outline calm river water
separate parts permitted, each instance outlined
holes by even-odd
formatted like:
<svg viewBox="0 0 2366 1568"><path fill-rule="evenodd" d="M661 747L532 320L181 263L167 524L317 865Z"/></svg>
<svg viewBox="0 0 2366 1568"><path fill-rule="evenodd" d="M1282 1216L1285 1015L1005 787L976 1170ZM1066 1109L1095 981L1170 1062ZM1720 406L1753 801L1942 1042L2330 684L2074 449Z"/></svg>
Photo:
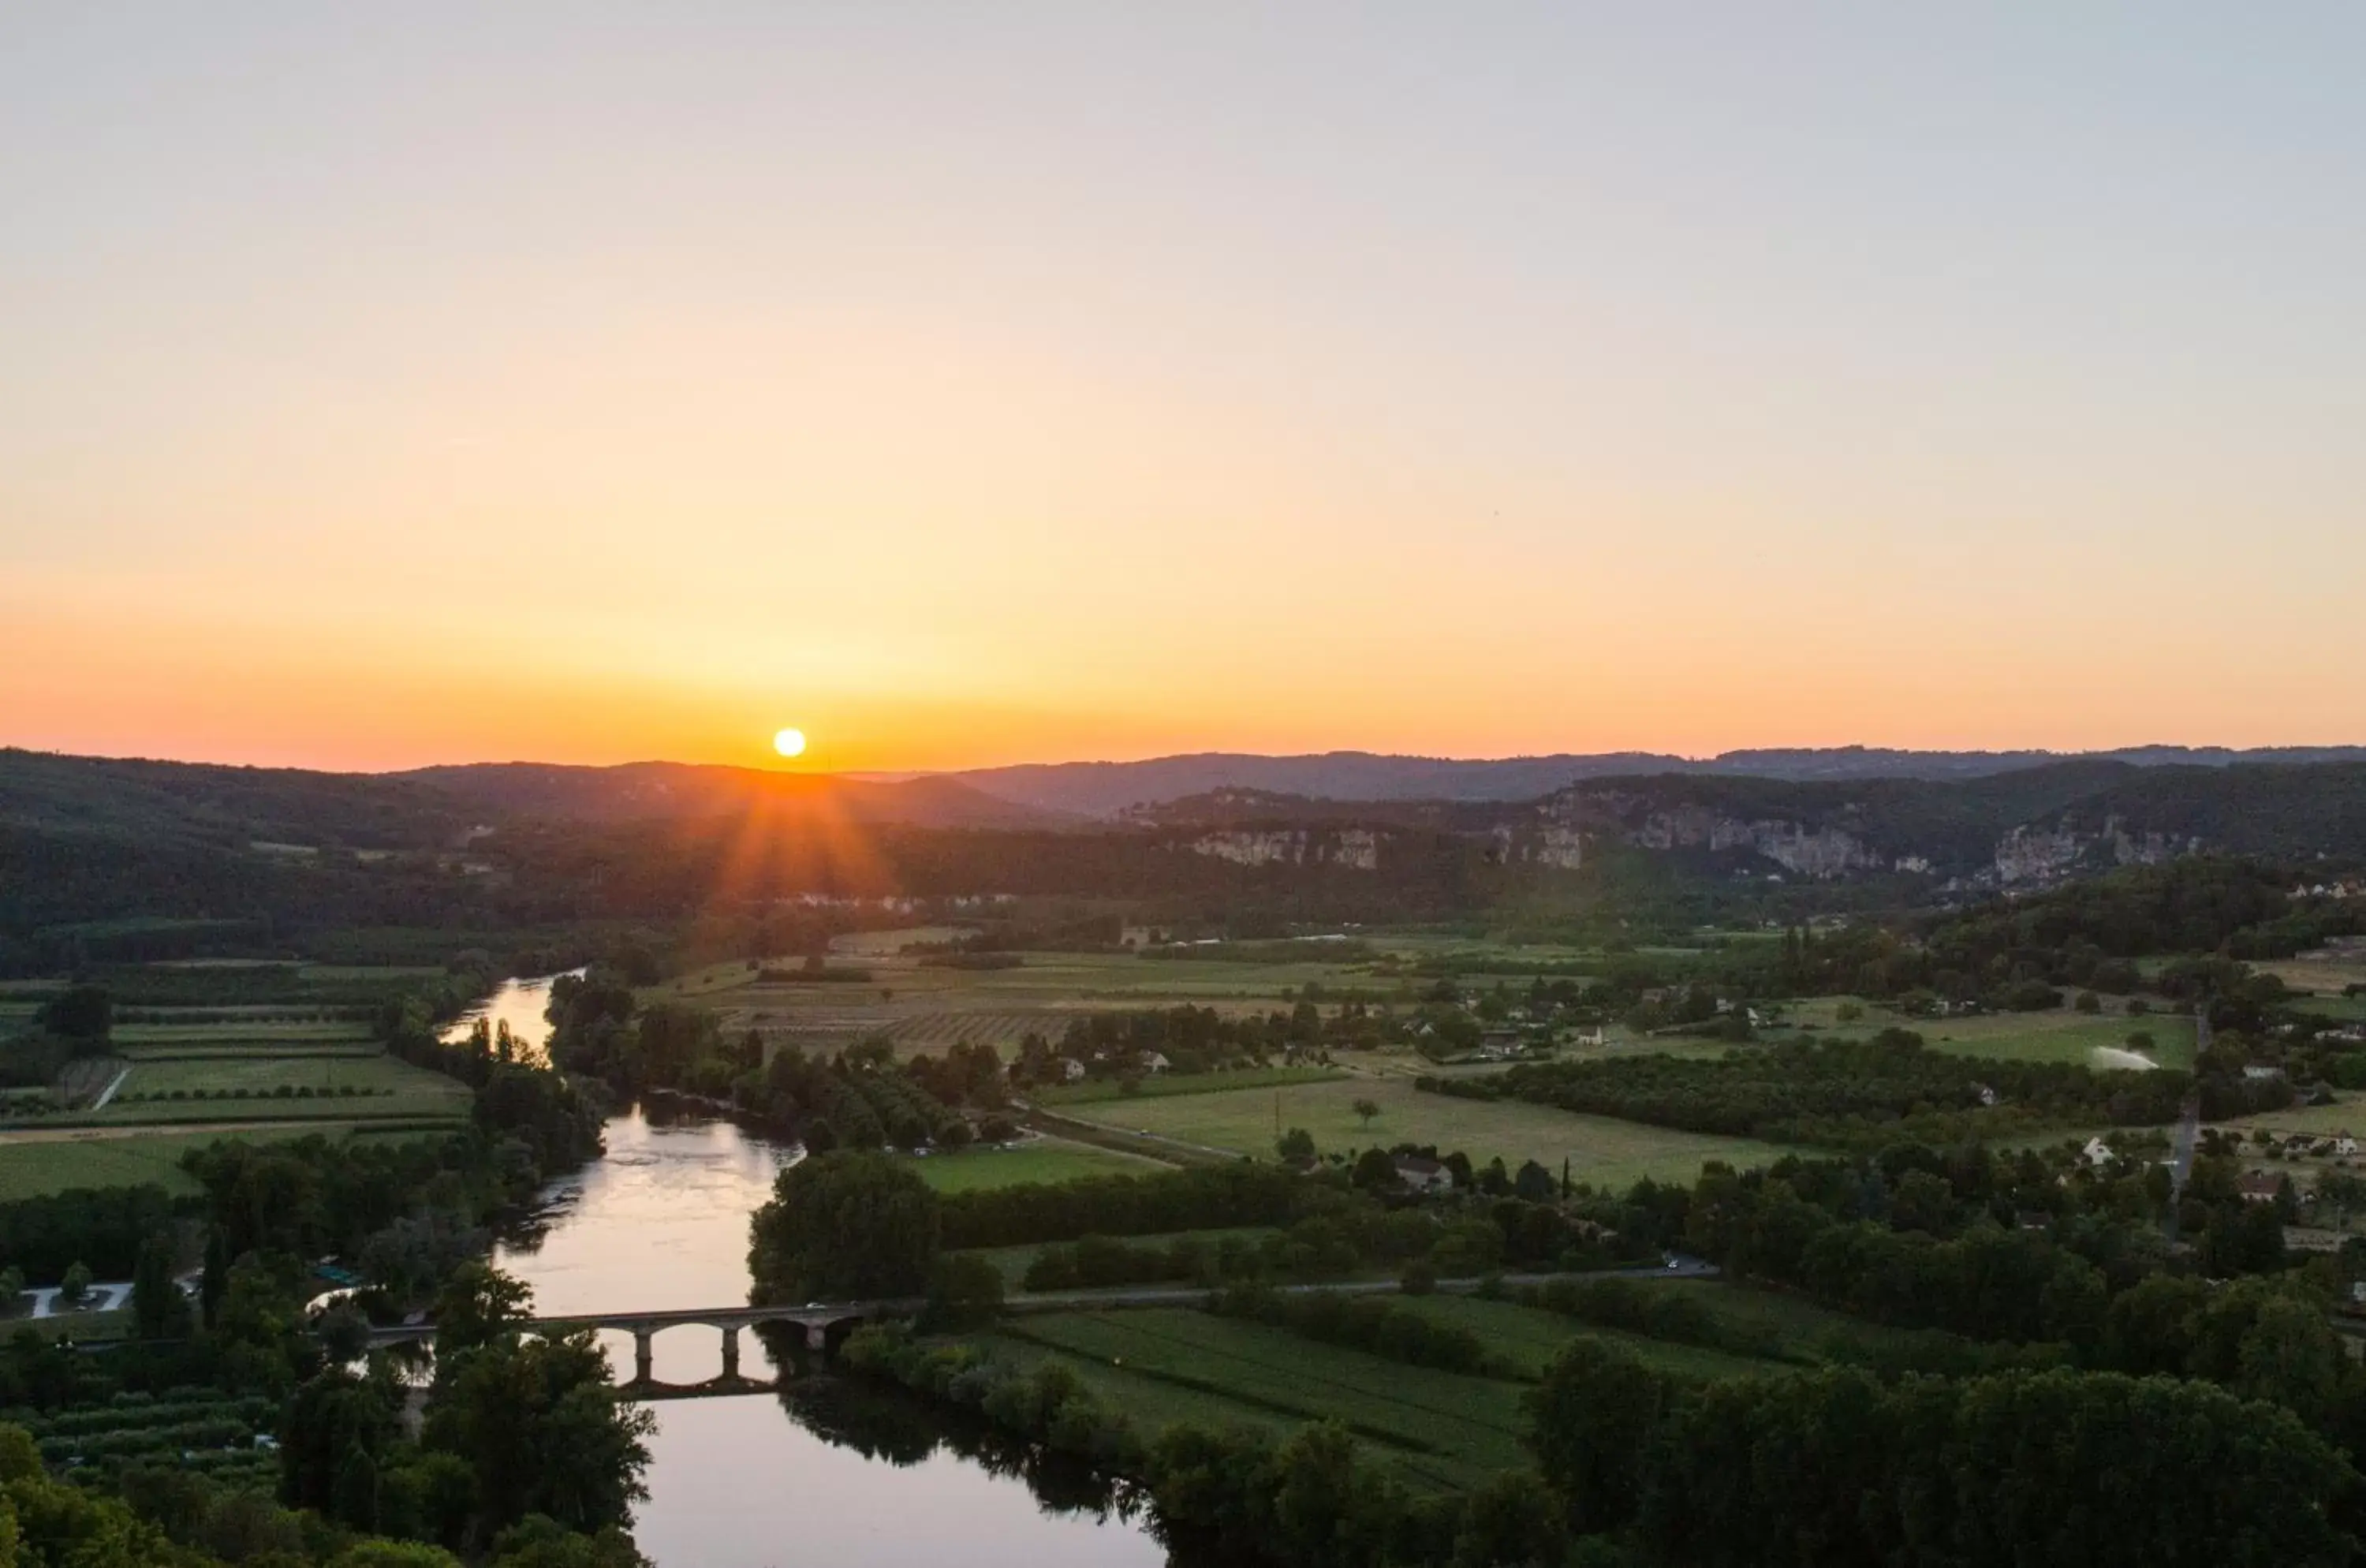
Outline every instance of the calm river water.
<svg viewBox="0 0 2366 1568"><path fill-rule="evenodd" d="M639 1507L634 1534L658 1568L1156 1568L1166 1556L1140 1522L1044 1503L1039 1491L1084 1501L1091 1492L1077 1476L1023 1479L1008 1464L970 1457L981 1445L945 1429L934 1414L822 1374L795 1380L792 1393L656 1402L649 1500ZM496 1249L497 1263L533 1286L537 1307L549 1313L690 1307L746 1300L748 1221L793 1153L717 1120L677 1118L638 1108L608 1122L606 1156L545 1190L542 1213ZM655 1338L654 1375L660 1383L693 1384L720 1373L719 1337L712 1330L682 1326ZM540 1043L539 998L501 1011L516 1034ZM768 1379L778 1371L759 1338L742 1335L741 1372ZM606 1341L620 1371L631 1368L631 1337L618 1333Z"/></svg>

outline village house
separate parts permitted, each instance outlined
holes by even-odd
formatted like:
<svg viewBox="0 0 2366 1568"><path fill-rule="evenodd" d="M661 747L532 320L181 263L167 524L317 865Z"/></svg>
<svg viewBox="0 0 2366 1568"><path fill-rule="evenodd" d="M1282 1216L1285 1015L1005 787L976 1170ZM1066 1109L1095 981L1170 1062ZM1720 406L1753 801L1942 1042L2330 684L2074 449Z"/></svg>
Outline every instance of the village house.
<svg viewBox="0 0 2366 1568"><path fill-rule="evenodd" d="M2100 1136L2090 1138L2082 1150L2082 1156L2090 1167L2099 1169L2108 1167L2115 1156L2110 1146Z"/></svg>
<svg viewBox="0 0 2366 1568"><path fill-rule="evenodd" d="M2237 1179L2237 1189L2242 1201L2248 1203L2266 1203L2275 1201L2282 1184L2286 1179L2274 1172L2258 1171L2245 1173Z"/></svg>
<svg viewBox="0 0 2366 1568"><path fill-rule="evenodd" d="M1453 1183L1452 1173L1437 1160L1417 1156L1401 1156L1394 1158L1393 1165L1398 1179L1408 1190L1425 1195L1450 1190Z"/></svg>

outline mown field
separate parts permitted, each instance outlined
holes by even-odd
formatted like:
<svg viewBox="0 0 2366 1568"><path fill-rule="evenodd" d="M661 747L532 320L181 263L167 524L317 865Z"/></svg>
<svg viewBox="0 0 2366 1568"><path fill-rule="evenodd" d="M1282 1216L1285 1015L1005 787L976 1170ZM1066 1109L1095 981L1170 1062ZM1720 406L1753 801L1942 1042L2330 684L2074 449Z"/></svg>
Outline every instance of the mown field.
<svg viewBox="0 0 2366 1568"><path fill-rule="evenodd" d="M744 962L711 965L644 990L645 1000L693 1001L716 1009L727 1032L756 1028L773 1037L828 1050L875 1033L891 1039L900 1055L941 1053L956 1043L990 1044L1009 1055L1028 1032L1056 1037L1070 1018L1081 1012L1191 1004L1236 1014L1288 1007L1287 995L1312 984L1335 989L1391 989L1400 982L1373 976L1368 964L1334 963L1247 963L1152 960L1123 953L1024 953L1019 968L982 971L931 967L894 952L906 942L942 937L942 931L865 933L861 951L833 952L830 981L768 980ZM774 971L795 971L797 960L776 960Z"/></svg>
<svg viewBox="0 0 2366 1568"><path fill-rule="evenodd" d="M248 1128L160 1133L94 1131L73 1134L0 1134L0 1202L77 1189L154 1184L175 1195L196 1195L197 1185L180 1169L180 1160L187 1151L231 1138L260 1143L312 1135L406 1138L429 1134L418 1130L367 1130L339 1122L293 1122Z"/></svg>
<svg viewBox="0 0 2366 1568"><path fill-rule="evenodd" d="M1558 1175L1566 1158L1572 1179L1621 1189L1644 1177L1691 1183L1707 1159L1726 1160L1741 1167L1768 1164L1790 1151L1763 1142L1654 1127L1514 1101L1489 1102L1424 1093L1403 1079L1358 1077L1294 1087L1119 1100L1077 1108L1069 1113L1082 1120L1262 1157L1272 1157L1277 1127L1304 1127L1324 1154L1404 1143L1436 1145L1442 1153L1459 1150L1480 1164L1500 1155L1511 1168L1532 1158ZM1354 1111L1358 1100L1369 1100L1380 1108L1368 1127Z"/></svg>
<svg viewBox="0 0 2366 1568"><path fill-rule="evenodd" d="M940 1192L954 1192L1036 1182L1059 1182L1089 1176L1145 1174L1167 1168L1157 1162L1079 1143L1045 1138L1009 1149L978 1149L917 1158L912 1163L930 1186Z"/></svg>
<svg viewBox="0 0 2366 1568"><path fill-rule="evenodd" d="M1471 1330L1493 1354L1511 1364L1524 1379L1540 1379L1549 1364L1572 1339L1590 1336L1632 1350L1640 1359L1673 1376L1704 1381L1781 1371L1779 1363L1708 1348L1664 1341L1593 1325L1549 1312L1512 1303L1454 1295L1399 1298L1403 1305L1434 1321ZM1672 1289L1672 1282L1654 1282L1650 1289Z"/></svg>
<svg viewBox="0 0 2366 1568"><path fill-rule="evenodd" d="M96 1119L107 1123L200 1121L267 1115L345 1120L356 1118L461 1116L471 1102L468 1089L456 1080L386 1055L304 1055L135 1061L117 1097Z"/></svg>
<svg viewBox="0 0 2366 1568"><path fill-rule="evenodd" d="M2149 1032L2156 1043L2150 1058L2160 1067L2191 1069L2194 1058L2195 1031L2191 1018L2157 1011L2138 1017L2126 1016L2113 998L2101 1014L2089 1015L2067 1007L2042 1012L1921 1020L1905 1018L1868 1005L1863 1019L1852 1024L1839 1024L1836 1014L1843 998L1820 998L1788 1005L1789 1021L1818 1026L1811 1038L1867 1039L1884 1028L1901 1027L1921 1034L1928 1046L1958 1055L2004 1060L2055 1062L2106 1069L2131 1065L2097 1053L2124 1051L2131 1032ZM1780 1028L1766 1032L1769 1039L1799 1038L1800 1032Z"/></svg>

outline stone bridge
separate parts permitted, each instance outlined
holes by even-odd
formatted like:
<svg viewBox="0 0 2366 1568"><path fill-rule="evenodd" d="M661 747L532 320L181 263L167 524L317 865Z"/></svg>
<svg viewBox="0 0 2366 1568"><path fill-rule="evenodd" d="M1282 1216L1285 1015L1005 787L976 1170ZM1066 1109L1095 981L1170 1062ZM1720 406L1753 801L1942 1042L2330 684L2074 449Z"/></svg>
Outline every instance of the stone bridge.
<svg viewBox="0 0 2366 1568"><path fill-rule="evenodd" d="M516 1325L524 1332L547 1337L584 1329L614 1329L632 1334L635 1344L635 1385L652 1385L653 1337L668 1328L701 1325L718 1330L722 1337L722 1381L738 1380L739 1330L763 1324L792 1324L803 1326L808 1349L825 1350L829 1333L840 1325L914 1315L926 1304L918 1298L769 1306L725 1306L659 1311L640 1311L535 1317ZM432 1323L378 1327L370 1336L372 1348L432 1341L436 1330Z"/></svg>

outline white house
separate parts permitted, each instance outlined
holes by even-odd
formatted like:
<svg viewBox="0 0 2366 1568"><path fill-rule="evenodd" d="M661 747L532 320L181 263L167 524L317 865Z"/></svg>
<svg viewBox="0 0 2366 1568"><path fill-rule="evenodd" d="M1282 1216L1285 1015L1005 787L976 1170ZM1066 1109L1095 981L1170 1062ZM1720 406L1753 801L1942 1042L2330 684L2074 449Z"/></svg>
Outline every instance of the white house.
<svg viewBox="0 0 2366 1568"><path fill-rule="evenodd" d="M1453 1182L1452 1173L1438 1161L1417 1156L1400 1156L1393 1162L1398 1179L1406 1189L1418 1193L1426 1194L1449 1190Z"/></svg>
<svg viewBox="0 0 2366 1568"><path fill-rule="evenodd" d="M1152 1051L1143 1053L1140 1058L1140 1065L1144 1071L1154 1075L1169 1071L1172 1063L1162 1053Z"/></svg>
<svg viewBox="0 0 2366 1568"><path fill-rule="evenodd" d="M2082 1150L2082 1156L2091 1168L2101 1168L2109 1166L2115 1156L2109 1145L2100 1137L2090 1138Z"/></svg>
<svg viewBox="0 0 2366 1568"><path fill-rule="evenodd" d="M1074 1058L1062 1058L1063 1076L1065 1081L1072 1082L1079 1081L1085 1077L1087 1069L1083 1063Z"/></svg>

